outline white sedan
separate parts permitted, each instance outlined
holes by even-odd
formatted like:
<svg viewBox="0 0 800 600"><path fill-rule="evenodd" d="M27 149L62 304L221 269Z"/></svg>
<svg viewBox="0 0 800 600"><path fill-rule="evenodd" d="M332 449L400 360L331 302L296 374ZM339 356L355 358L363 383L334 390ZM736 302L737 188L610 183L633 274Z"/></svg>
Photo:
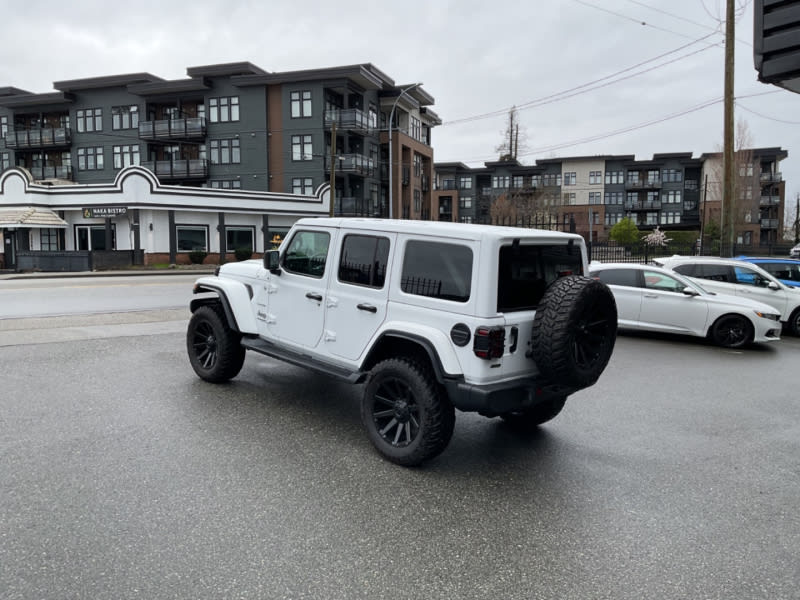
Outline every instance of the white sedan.
<svg viewBox="0 0 800 600"><path fill-rule="evenodd" d="M589 267L591 276L606 283L613 292L617 304L619 328L709 337L716 344L731 348L738 348L753 342L766 342L780 339L781 327L780 316L776 309L766 304L742 298L708 292L696 282L661 267L628 263L593 263Z"/></svg>

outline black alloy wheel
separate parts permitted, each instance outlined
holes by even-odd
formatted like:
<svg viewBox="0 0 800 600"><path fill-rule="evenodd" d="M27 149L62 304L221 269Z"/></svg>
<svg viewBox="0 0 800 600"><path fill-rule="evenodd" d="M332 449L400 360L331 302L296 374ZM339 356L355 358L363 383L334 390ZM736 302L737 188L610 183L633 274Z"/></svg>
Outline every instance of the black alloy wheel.
<svg viewBox="0 0 800 600"><path fill-rule="evenodd" d="M229 327L219 306L201 306L193 314L188 325L186 343L190 362L197 375L207 381L215 383L226 381L236 376L242 368L245 359L246 351L241 345L241 335Z"/></svg>
<svg viewBox="0 0 800 600"><path fill-rule="evenodd" d="M749 343L753 335L753 329L751 324L745 316L734 314L721 316L713 325L711 336L714 343L727 348L739 348L744 346Z"/></svg>

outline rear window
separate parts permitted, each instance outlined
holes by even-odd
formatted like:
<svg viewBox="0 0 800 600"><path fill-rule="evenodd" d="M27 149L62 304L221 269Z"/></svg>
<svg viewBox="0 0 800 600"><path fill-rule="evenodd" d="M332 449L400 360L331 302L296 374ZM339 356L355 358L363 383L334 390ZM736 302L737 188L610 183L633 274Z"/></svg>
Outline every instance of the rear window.
<svg viewBox="0 0 800 600"><path fill-rule="evenodd" d="M536 308L549 285L558 278L568 275L583 275L583 263L580 247L573 245L530 245L510 244L500 248L497 312L511 312Z"/></svg>
<svg viewBox="0 0 800 600"><path fill-rule="evenodd" d="M470 299L473 261L472 250L466 246L457 244L412 240L407 243L403 263L401 286L403 292L411 294L459 302L466 302Z"/></svg>
<svg viewBox="0 0 800 600"><path fill-rule="evenodd" d="M638 271L633 269L604 269L593 274L598 279L608 285L617 285L631 287L639 287Z"/></svg>

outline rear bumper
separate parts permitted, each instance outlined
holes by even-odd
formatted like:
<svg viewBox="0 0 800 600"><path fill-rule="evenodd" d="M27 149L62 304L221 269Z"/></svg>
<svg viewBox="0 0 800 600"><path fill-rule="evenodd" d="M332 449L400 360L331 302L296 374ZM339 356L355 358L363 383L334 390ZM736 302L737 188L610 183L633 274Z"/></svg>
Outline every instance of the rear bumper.
<svg viewBox="0 0 800 600"><path fill-rule="evenodd" d="M531 378L495 384L485 385L477 385L468 383L462 380L449 380L444 383L451 403L460 410L467 412L477 412L491 416L525 409L551 399L565 397L579 390L580 388L548 384L536 379Z"/></svg>

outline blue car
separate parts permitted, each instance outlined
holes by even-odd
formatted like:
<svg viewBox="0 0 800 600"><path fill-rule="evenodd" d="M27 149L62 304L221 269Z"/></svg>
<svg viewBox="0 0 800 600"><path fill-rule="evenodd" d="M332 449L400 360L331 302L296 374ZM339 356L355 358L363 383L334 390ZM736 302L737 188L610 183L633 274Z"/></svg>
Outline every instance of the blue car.
<svg viewBox="0 0 800 600"><path fill-rule="evenodd" d="M739 256L735 259L749 262L757 265L771 274L789 287L800 288L800 260L787 258Z"/></svg>

